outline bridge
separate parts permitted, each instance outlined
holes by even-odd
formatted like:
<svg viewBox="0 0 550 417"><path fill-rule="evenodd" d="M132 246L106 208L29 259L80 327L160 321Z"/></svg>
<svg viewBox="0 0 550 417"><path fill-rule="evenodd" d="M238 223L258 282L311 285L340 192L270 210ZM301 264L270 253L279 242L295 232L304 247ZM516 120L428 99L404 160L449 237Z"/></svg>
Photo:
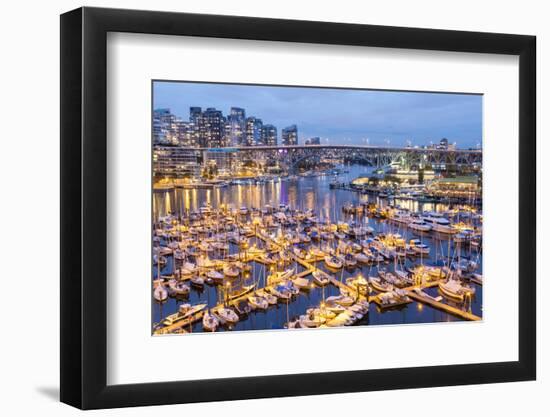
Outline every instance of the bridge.
<svg viewBox="0 0 550 417"><path fill-rule="evenodd" d="M446 149L380 146L358 145L324 145L266 146L219 148L220 151L237 152L242 160L275 162L290 172L295 172L301 163L308 161L317 162L321 160L346 158L375 167L382 167L399 161L403 166L420 165L442 165L469 166L482 163L482 151L470 149ZM205 149L194 148L204 152Z"/></svg>
<svg viewBox="0 0 550 417"><path fill-rule="evenodd" d="M321 145L260 146L216 148L172 147L155 147L155 167L159 172L166 171L161 167L170 167L168 171L176 169L177 165L181 166L192 160L217 158L226 159L233 159L238 158L239 161L266 166L278 166L290 173L295 173L302 164L309 162L314 162L346 159L351 162L361 163L374 167L383 167L393 163L399 163L406 168L415 165L452 165L459 167L482 163L482 151L474 149L446 149L402 147L367 145L335 145L323 144Z"/></svg>

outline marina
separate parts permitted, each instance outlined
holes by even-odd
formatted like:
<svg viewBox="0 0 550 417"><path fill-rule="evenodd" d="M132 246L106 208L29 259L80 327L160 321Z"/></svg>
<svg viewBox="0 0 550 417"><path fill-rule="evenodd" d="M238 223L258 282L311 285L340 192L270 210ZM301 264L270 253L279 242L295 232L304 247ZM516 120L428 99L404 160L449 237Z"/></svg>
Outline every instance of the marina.
<svg viewBox="0 0 550 417"><path fill-rule="evenodd" d="M157 334L283 329L467 321L482 320L482 211L476 201L422 201L394 196L390 199L375 193L364 193L332 185L336 183L350 183L356 178L373 173L374 167L351 164L307 175L275 176L257 181L237 181L214 187L179 187L157 188L153 198L152 333Z"/></svg>

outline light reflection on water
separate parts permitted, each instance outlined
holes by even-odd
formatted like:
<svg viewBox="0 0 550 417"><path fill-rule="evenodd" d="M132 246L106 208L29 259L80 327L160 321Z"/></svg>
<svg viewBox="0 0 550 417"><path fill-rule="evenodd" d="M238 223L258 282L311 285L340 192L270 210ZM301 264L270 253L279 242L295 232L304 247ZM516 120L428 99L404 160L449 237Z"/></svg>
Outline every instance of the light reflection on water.
<svg viewBox="0 0 550 417"><path fill-rule="evenodd" d="M318 213L324 218L329 217L334 221L341 217L341 208L344 204L373 201L381 205L387 205L387 200L343 190L330 190L329 185L333 177L326 175L314 177L302 177L298 179L282 179L262 184L236 185L213 189L199 189L189 190L178 188L174 190L163 192L155 192L153 206L155 217L164 215L169 212L182 214L188 210L195 211L202 205L209 204L215 208L223 204L238 208L242 206L261 208L267 204L274 206L285 204L297 209L305 210L310 209ZM439 211L444 210L449 207L443 204L421 203L411 200L399 200L399 205L412 211L424 210L429 211ZM338 176L339 181L349 181L359 175L371 172L372 168L357 166L351 166L348 173Z"/></svg>
<svg viewBox="0 0 550 417"><path fill-rule="evenodd" d="M382 205L388 204L387 200L343 190L330 190L329 185L333 177L324 175L316 177L302 177L298 179L279 180L257 185L237 185L211 190L189 190L179 189L153 193L153 210L155 219L170 212L179 214L196 210L207 203L215 208L222 205L238 208L242 206L261 208L267 204L276 207L280 204L289 205L292 209L313 210L322 218L329 218L334 222L340 220L351 220L351 215L345 216L341 209L344 204L372 201ZM248 317L234 326L233 330L264 329L280 329L287 321L287 317L292 318L304 313L308 307L317 307L324 298L338 293L338 289L331 285L324 289L316 288L307 293L302 293L288 306L281 303L261 312L252 312ZM460 319L429 306L413 302L401 309L381 312L373 302L368 315L358 324L385 324L441 322L456 321ZM369 218L364 220L378 232L402 234L407 240L418 237L431 248L430 257L421 261L426 263L447 257L448 245L447 237L439 237L428 234L418 235L412 234L410 230L382 220ZM177 311L179 305L183 302L207 302L209 306L214 306L221 300L222 296L216 287L206 285L200 290L193 288L188 298L180 300L171 298L163 304L153 303L153 322L157 323L164 317ZM442 211L448 209L448 205L402 200L394 203L412 211ZM365 266L352 271L342 270L336 274L338 279L344 280L361 272L364 276L377 275L377 266ZM337 180L347 182L361 174L369 173L372 169L367 167L354 166L346 168L350 171L340 176ZM482 316L482 288L475 284L476 290L470 309L473 314ZM253 278L266 275L262 265L254 264ZM168 257L168 262L161 273L164 275L172 273L172 258ZM202 325L199 320L188 331L202 331ZM434 296L439 295L436 287L425 291ZM412 266L413 262L408 258L403 266ZM324 262L320 262L318 267L326 270ZM157 275L154 267L153 277ZM444 298L443 302L452 303ZM470 252L464 255L475 255ZM480 257L480 271L482 261Z"/></svg>

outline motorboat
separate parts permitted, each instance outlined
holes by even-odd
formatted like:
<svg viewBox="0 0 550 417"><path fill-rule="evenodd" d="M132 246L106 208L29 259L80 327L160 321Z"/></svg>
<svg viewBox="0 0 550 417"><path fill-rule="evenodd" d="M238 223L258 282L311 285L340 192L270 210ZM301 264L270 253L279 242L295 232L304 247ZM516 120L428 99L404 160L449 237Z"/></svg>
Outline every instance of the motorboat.
<svg viewBox="0 0 550 417"><path fill-rule="evenodd" d="M300 289L296 287L292 281L293 280L287 279L289 280L286 280L280 284L282 286L293 295L298 295L300 291Z"/></svg>
<svg viewBox="0 0 550 417"><path fill-rule="evenodd" d="M435 278L445 278L447 274L446 273L442 267L434 266L425 266L425 268L424 269L429 276Z"/></svg>
<svg viewBox="0 0 550 417"><path fill-rule="evenodd" d="M430 253L430 249L428 245L424 244L418 239L413 239L409 241L410 249L416 253L421 254L426 254L426 255Z"/></svg>
<svg viewBox="0 0 550 417"><path fill-rule="evenodd" d="M185 262L179 270L180 275L182 276L186 276L194 274L197 270L197 268L195 264L189 262Z"/></svg>
<svg viewBox="0 0 550 417"><path fill-rule="evenodd" d="M432 227L432 230L440 233L451 234L457 233L457 229L453 227L450 223L450 221L443 217L431 215L430 216L421 218L424 222Z"/></svg>
<svg viewBox="0 0 550 417"><path fill-rule="evenodd" d="M384 307L390 307L394 305L399 305L411 301L406 292L402 290L396 289L396 290L385 292L379 295L380 304Z"/></svg>
<svg viewBox="0 0 550 417"><path fill-rule="evenodd" d="M367 255L364 253L360 252L360 253L355 254L355 258L358 262L363 263L365 264L370 262L371 260L371 258Z"/></svg>
<svg viewBox="0 0 550 417"><path fill-rule="evenodd" d="M408 227L413 230L423 232L428 232L432 229L432 225L428 224L421 219L420 219L412 221L408 225Z"/></svg>
<svg viewBox="0 0 550 417"><path fill-rule="evenodd" d="M190 277L191 284L195 286L200 287L204 286L205 281L204 278L198 275L194 275Z"/></svg>
<svg viewBox="0 0 550 417"><path fill-rule="evenodd" d="M305 290L311 288L311 285L310 280L304 277L297 277L299 278L292 279L292 283L299 289Z"/></svg>
<svg viewBox="0 0 550 417"><path fill-rule="evenodd" d="M343 264L348 268L352 268L356 266L357 264L357 260L354 255L353 255L349 253L345 255L344 256L342 260L343 260Z"/></svg>
<svg viewBox="0 0 550 417"><path fill-rule="evenodd" d="M235 310L236 310L238 314L243 315L250 313L251 309L251 308L248 302L243 300L243 301L238 302L235 306Z"/></svg>
<svg viewBox="0 0 550 417"><path fill-rule="evenodd" d="M303 260L307 259L308 258L308 254L306 250L302 248L295 246L293 249L293 251L294 255Z"/></svg>
<svg viewBox="0 0 550 417"><path fill-rule="evenodd" d="M282 300L288 300L290 299L292 295L291 293L285 286L281 285L276 285L278 286L268 288L269 292L273 295Z"/></svg>
<svg viewBox="0 0 550 417"><path fill-rule="evenodd" d="M326 298L326 304L329 305L338 304L342 306L348 306L353 304L354 303L354 299L347 295L341 294L337 296L331 296Z"/></svg>
<svg viewBox="0 0 550 417"><path fill-rule="evenodd" d="M407 224L411 221L411 217L409 213L405 212L398 212L394 214L388 219L394 222L403 224Z"/></svg>
<svg viewBox="0 0 550 417"><path fill-rule="evenodd" d="M268 303L268 304L273 305L277 304L278 299L277 298L276 296L269 293L261 289L256 292L256 295L265 299Z"/></svg>
<svg viewBox="0 0 550 417"><path fill-rule="evenodd" d="M210 259L208 256L201 256L196 259L197 265L198 267L205 268L214 268L219 266L219 261Z"/></svg>
<svg viewBox="0 0 550 417"><path fill-rule="evenodd" d="M311 311L310 314L307 314L300 316L300 323L304 325L305 327L312 328L318 327L323 324L327 322L326 318L322 317L323 316L317 314L313 311Z"/></svg>
<svg viewBox="0 0 550 417"><path fill-rule="evenodd" d="M207 278L212 280L214 284L221 284L223 283L224 275L218 271L214 270L211 270L206 273Z"/></svg>
<svg viewBox="0 0 550 417"><path fill-rule="evenodd" d="M224 275L229 278L237 278L239 275L241 271L240 269L233 265L226 266L223 270Z"/></svg>
<svg viewBox="0 0 550 417"><path fill-rule="evenodd" d="M168 284L171 291L176 295L185 295L189 294L190 290L190 288L188 284L182 281L177 281L174 279L168 281Z"/></svg>

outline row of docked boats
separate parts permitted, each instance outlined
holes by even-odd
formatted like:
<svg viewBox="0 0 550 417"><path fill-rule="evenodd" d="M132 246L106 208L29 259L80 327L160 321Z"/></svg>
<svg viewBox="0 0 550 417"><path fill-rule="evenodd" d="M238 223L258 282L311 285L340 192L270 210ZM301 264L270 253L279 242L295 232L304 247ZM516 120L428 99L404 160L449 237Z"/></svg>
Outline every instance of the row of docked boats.
<svg viewBox="0 0 550 417"><path fill-rule="evenodd" d="M287 328L293 329L302 328L314 328L333 327L350 326L360 321L368 314L369 308L369 303L366 299L357 300L344 293L336 296L328 297L319 307L313 308L308 308L304 314L287 323Z"/></svg>
<svg viewBox="0 0 550 417"><path fill-rule="evenodd" d="M248 286L240 286L225 299L227 308L235 313L237 318L253 310L264 310L279 302L284 302L301 291L307 291L314 286L327 286L333 277L315 266L323 261L329 272L346 268L351 269L362 264L378 265L378 276L365 278L359 276L347 278L346 285L361 295L368 295L370 287L378 291L380 300L386 300L388 305L395 305L402 295L400 289L415 284L415 276L426 276L425 280L445 278L450 269L469 273L474 280L475 261L458 257L448 268L421 265L424 269L411 271L406 268L387 271L379 266L396 259L421 257L429 255L430 248L419 239L406 240L397 233L375 234L373 229L365 223L353 221L332 223L317 216L310 210L292 210L285 205L278 208L267 207L261 210L244 208L238 210L222 208L216 210L206 206L197 213L189 213L179 216L170 215L160 219L155 225L154 234L153 261L159 271L153 293L155 300L162 302L169 297L188 294L192 288L208 284L224 286L251 272L249 261L257 261L273 268L264 288L259 288L258 283ZM212 331L231 320L221 320L215 308L202 314L204 329ZM298 276L294 268L284 268L296 258L316 267L311 276ZM162 277L160 270L173 256L174 272ZM353 306L355 297L348 306L343 305L350 300L345 295L336 308ZM412 226L421 219L415 219L407 224ZM452 283L445 290L452 292Z"/></svg>

